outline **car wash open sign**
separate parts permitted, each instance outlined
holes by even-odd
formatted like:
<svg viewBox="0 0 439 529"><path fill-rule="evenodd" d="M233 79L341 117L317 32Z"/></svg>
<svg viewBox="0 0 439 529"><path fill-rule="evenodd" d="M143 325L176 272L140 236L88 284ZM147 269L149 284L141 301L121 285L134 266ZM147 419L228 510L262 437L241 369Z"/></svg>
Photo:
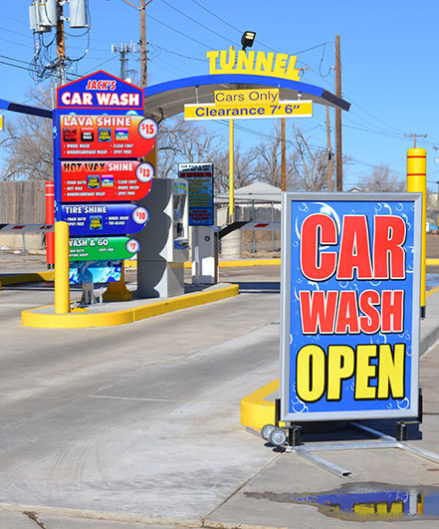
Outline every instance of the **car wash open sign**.
<svg viewBox="0 0 439 529"><path fill-rule="evenodd" d="M418 412L418 367L420 295L421 194L403 193L397 195L286 193L283 201L282 254L282 310L281 387L282 419L295 422L322 420L417 417Z"/></svg>

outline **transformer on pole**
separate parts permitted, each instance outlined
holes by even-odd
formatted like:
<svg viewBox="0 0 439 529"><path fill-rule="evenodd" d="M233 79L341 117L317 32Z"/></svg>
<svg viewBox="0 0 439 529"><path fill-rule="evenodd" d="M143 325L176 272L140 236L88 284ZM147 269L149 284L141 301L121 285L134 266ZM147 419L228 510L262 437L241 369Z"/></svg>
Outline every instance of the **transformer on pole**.
<svg viewBox="0 0 439 529"><path fill-rule="evenodd" d="M88 0L65 0L62 5L58 0L32 0L29 10L30 24L31 30L36 33L45 33L51 31L51 27L56 27L59 21L60 15L60 7L65 4L69 6L69 17L65 19L69 24L71 28L88 28L88 19L87 15L88 9Z"/></svg>

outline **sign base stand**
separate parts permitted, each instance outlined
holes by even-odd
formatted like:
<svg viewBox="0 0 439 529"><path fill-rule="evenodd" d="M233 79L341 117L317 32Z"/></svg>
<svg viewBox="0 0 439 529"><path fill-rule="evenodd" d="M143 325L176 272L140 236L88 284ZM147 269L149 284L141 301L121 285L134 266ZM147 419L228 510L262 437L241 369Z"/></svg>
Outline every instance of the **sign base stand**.
<svg viewBox="0 0 439 529"><path fill-rule="evenodd" d="M112 282L108 283L107 288L102 297L105 302L110 301L130 301L132 298L132 294L127 288L125 282L125 271L124 264L122 264L121 277L120 281L116 282Z"/></svg>

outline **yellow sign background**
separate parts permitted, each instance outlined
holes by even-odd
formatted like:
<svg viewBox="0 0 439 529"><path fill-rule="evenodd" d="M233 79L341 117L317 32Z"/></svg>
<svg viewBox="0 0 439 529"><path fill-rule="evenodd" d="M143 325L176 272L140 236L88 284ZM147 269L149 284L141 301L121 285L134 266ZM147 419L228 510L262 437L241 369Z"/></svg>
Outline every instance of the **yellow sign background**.
<svg viewBox="0 0 439 529"><path fill-rule="evenodd" d="M312 117L312 100L298 100L296 101L287 101L271 104L258 104L236 105L232 107L224 106L218 106L212 103L198 105L194 104L185 104L184 115L185 120L240 119L277 118L282 117Z"/></svg>
<svg viewBox="0 0 439 529"><path fill-rule="evenodd" d="M217 106L233 106L246 104L265 103L273 104L279 102L279 89L275 88L265 88L267 89L257 88L259 89L233 90L215 90L214 95L214 101Z"/></svg>

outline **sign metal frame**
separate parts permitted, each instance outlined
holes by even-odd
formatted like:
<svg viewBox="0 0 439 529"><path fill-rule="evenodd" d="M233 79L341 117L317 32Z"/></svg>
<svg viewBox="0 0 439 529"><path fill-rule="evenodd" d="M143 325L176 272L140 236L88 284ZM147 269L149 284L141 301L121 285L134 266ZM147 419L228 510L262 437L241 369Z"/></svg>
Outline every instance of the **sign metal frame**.
<svg viewBox="0 0 439 529"><path fill-rule="evenodd" d="M281 319L280 378L281 420L295 422L335 420L350 420L418 417L420 314L420 250L422 222L422 195L418 193L390 193L382 194L360 193L283 193L282 220ZM294 377L296 368L297 354L305 336L309 343L328 347L332 344L343 344L343 336L336 334L323 335L320 331L316 335L308 336L299 332L301 324L292 323L292 315L301 310L297 289L297 280L302 281L301 262L297 262L297 255L300 255L300 242L301 224L297 212L299 207L307 208L308 213L301 213L302 225L306 216L311 214L311 205L317 205L317 210L327 214L332 210L344 220L345 215L343 202L352 206L351 211L362 211L360 202L377 205L375 211L388 208L387 214L395 209L394 217L402 204L408 204L407 208L401 211L403 217L409 209L412 213L407 216L407 235L410 227L411 255L405 264L410 263L410 270L404 270L407 281L407 293L404 298L405 322L410 322L410 329L402 329L410 339L407 354L404 349L404 366L410 369L408 373L404 371L407 405L401 408L396 406L394 400L370 399L371 404L363 403L356 408L350 400L346 406L343 400L344 392L339 402L333 403L322 397L319 406L313 407L314 403L303 403L297 396ZM373 344L374 336L357 333L354 338L359 343ZM361 292L361 281L355 277L346 285ZM310 283L303 288L326 290L327 286L323 280L320 284ZM382 336L380 327L378 334L381 342L392 342L392 335ZM337 230L339 239L341 234L341 225L337 223ZM325 245L321 242L319 248L320 252L325 252ZM352 395L348 399L353 399L354 391L351 387ZM331 248L337 252L337 245ZM391 283L392 279L382 281ZM409 253L404 245L404 252ZM355 380L356 372L351 378ZM337 207L343 212L336 211ZM410 387L406 389L407 382Z"/></svg>

